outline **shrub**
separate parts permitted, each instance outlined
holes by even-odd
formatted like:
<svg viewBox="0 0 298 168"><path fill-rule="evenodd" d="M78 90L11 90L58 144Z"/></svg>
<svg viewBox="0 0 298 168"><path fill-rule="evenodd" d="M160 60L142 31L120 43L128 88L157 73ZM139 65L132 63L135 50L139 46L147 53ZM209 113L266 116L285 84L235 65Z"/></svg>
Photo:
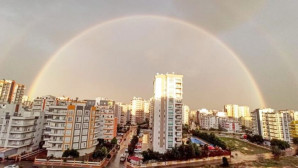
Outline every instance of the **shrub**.
<svg viewBox="0 0 298 168"><path fill-rule="evenodd" d="M284 150L290 147L290 146L288 142L276 139L272 139L270 142L271 146L277 146L280 150Z"/></svg>

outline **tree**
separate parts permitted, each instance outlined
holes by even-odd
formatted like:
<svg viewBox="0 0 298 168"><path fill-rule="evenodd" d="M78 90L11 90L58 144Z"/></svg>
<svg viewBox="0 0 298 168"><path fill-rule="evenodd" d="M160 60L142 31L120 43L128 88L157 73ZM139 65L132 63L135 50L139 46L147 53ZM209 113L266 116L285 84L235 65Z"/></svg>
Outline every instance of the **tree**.
<svg viewBox="0 0 298 168"><path fill-rule="evenodd" d="M64 151L62 155L62 157L69 157L70 155L70 150L68 149Z"/></svg>
<svg viewBox="0 0 298 168"><path fill-rule="evenodd" d="M102 159L107 156L108 152L106 147L101 147L101 148L97 150L92 154L92 158L95 159Z"/></svg>
<svg viewBox="0 0 298 168"><path fill-rule="evenodd" d="M70 153L70 156L74 158L78 158L79 156L79 152L77 150L73 149L71 149L69 155Z"/></svg>
<svg viewBox="0 0 298 168"><path fill-rule="evenodd" d="M62 155L62 157L67 157L78 158L79 156L79 152L77 150L73 149L70 150L68 149L64 151Z"/></svg>
<svg viewBox="0 0 298 168"><path fill-rule="evenodd" d="M278 159L280 157L281 153L281 149L277 146L271 146L272 152L272 153L274 156L274 157Z"/></svg>
<svg viewBox="0 0 298 168"><path fill-rule="evenodd" d="M111 143L114 147L117 143L117 140L115 136L111 141Z"/></svg>
<svg viewBox="0 0 298 168"><path fill-rule="evenodd" d="M293 143L296 145L298 145L298 137L294 137L293 139Z"/></svg>
<svg viewBox="0 0 298 168"><path fill-rule="evenodd" d="M271 146L277 146L280 150L284 150L290 147L290 146L288 142L276 139L272 139L270 142Z"/></svg>
<svg viewBox="0 0 298 168"><path fill-rule="evenodd" d="M224 167L229 167L229 163L227 158L225 157L223 157L222 160L223 164L221 165Z"/></svg>

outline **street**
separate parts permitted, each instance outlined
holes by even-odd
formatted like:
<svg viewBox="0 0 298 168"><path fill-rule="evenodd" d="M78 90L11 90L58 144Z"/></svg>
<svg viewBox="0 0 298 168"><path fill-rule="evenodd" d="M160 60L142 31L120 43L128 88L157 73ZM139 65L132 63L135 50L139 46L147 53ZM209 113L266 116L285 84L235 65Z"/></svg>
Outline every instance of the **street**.
<svg viewBox="0 0 298 168"><path fill-rule="evenodd" d="M120 158L121 154L125 153L125 149L129 146L128 145L130 142L134 134L135 136L136 132L136 127L131 127L130 131L126 137L126 139L122 144L121 142L120 148L116 155L116 156L113 157L109 163L107 167L109 168L113 168L117 167L121 168L125 168L124 162L120 162Z"/></svg>

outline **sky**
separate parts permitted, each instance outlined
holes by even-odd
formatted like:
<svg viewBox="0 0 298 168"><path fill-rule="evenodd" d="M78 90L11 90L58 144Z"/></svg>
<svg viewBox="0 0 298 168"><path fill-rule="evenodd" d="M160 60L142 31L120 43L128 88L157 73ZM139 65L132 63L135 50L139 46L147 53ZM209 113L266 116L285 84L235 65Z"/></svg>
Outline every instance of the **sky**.
<svg viewBox="0 0 298 168"><path fill-rule="evenodd" d="M65 96L84 98L107 97L117 101L129 103L133 96L142 97L148 99L153 96L153 81L156 73L175 73L184 75L183 82L183 102L193 109L204 108L221 110L225 104L248 105L252 110L256 108L269 107L276 109L291 109L298 110L298 30L298 12L296 8L298 1L259 1L243 1L229 0L225 1L177 0L137 0L81 1L77 0L67 1L13 1L0 1L0 78L11 79L26 85L26 94L33 97L46 95Z"/></svg>

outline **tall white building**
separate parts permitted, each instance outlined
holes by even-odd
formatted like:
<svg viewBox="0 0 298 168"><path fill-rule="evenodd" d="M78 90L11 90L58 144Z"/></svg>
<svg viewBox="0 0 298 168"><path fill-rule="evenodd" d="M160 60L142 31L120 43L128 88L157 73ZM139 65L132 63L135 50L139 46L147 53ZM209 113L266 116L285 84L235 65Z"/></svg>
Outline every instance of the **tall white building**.
<svg viewBox="0 0 298 168"><path fill-rule="evenodd" d="M183 95L182 88L182 81L183 75L171 74L156 74L154 82L154 110L153 133L153 150L164 153L166 150L182 144L182 105L183 107L182 100L182 93Z"/></svg>

